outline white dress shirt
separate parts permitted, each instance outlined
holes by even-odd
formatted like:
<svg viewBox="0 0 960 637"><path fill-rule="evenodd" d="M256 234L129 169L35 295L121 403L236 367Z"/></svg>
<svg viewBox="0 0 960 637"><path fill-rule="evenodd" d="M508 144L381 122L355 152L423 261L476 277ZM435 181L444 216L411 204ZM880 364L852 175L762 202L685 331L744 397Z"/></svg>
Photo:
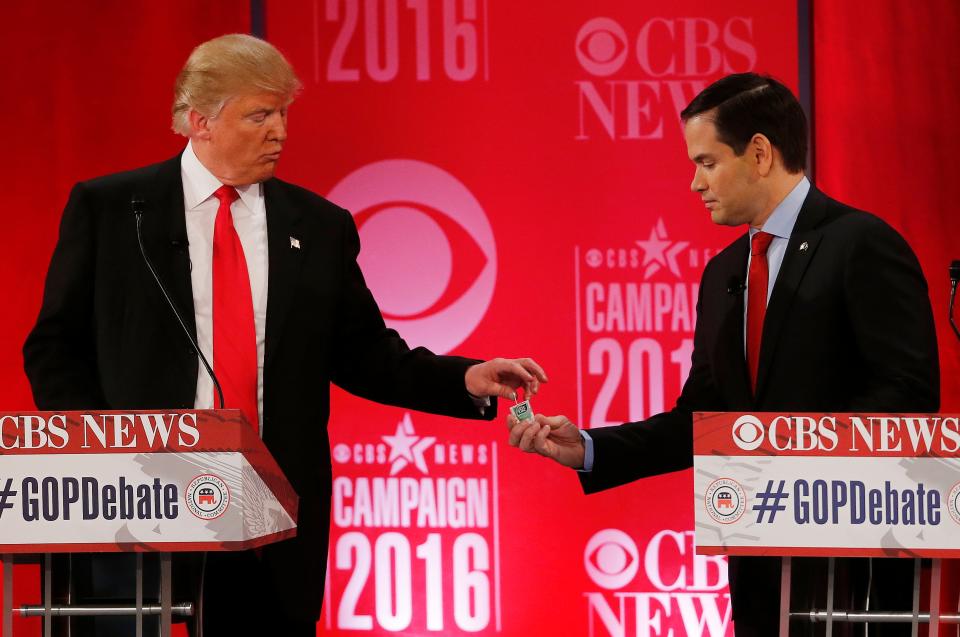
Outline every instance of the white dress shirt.
<svg viewBox="0 0 960 637"><path fill-rule="evenodd" d="M189 142L181 157L181 173L184 195L184 205L191 266L191 277L198 345L212 365L213 361L212 286L212 257L214 228L219 202L213 195L223 184L199 162ZM265 202L261 183L236 188L239 198L230 205L234 223L243 248L251 286L257 344L258 378L257 399L261 438L263 431L263 376L268 277L268 250ZM199 366L194 407L198 409L215 408L215 388L202 364Z"/></svg>
<svg viewBox="0 0 960 637"><path fill-rule="evenodd" d="M774 235L766 254L768 265L767 303L768 303L781 267L792 232L802 206L809 192L811 185L808 179L804 176L800 181L773 211L762 227L762 231ZM744 351L746 356L746 313L748 302L748 282L745 278L744 297ZM760 230L750 227L749 232L750 240ZM749 270L752 254L748 255L747 273Z"/></svg>

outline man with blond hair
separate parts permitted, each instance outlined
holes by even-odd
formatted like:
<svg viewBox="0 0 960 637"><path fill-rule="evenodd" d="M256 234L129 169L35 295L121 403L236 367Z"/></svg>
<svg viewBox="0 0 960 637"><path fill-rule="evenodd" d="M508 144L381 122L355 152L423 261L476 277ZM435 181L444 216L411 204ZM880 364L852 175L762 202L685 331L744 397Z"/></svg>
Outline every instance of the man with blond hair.
<svg viewBox="0 0 960 637"><path fill-rule="evenodd" d="M272 177L287 137L287 110L302 86L290 65L272 45L248 35L226 35L197 46L176 80L172 128L190 140L180 155L161 163L76 184L64 212L60 236L51 262L39 318L24 347L25 366L38 408L52 410L85 409L214 408L215 388L140 255L133 207L142 210L143 246L222 385L226 407L240 409L260 434L299 496L298 536L255 552L210 554L203 579L203 625L207 635L314 635L323 595L332 469L326 428L330 383L379 402L463 418L493 418L495 410L489 397L510 396L521 385L533 393L547 377L532 359L478 361L409 348L396 332L387 328L357 266L358 233L349 213L311 192ZM75 583L96 599L134 597L107 558L98 558L75 570ZM85 625L75 624L73 634L133 635L132 619L98 620Z"/></svg>

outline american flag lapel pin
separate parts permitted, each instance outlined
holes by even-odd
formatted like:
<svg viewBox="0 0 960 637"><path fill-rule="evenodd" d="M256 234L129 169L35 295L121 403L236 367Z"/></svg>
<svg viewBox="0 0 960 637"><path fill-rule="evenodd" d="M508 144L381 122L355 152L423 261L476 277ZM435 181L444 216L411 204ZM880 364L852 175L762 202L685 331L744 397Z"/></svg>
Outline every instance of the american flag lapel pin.
<svg viewBox="0 0 960 637"><path fill-rule="evenodd" d="M289 236L290 241L290 245L292 249L300 250L301 246L299 239L291 236L290 238Z"/></svg>

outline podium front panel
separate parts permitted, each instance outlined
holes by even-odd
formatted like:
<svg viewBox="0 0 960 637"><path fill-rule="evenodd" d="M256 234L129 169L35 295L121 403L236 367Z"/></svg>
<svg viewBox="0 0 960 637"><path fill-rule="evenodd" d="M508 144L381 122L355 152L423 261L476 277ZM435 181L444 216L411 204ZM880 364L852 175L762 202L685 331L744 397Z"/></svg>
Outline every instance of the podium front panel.
<svg viewBox="0 0 960 637"><path fill-rule="evenodd" d="M960 557L960 421L955 414L873 414L699 413L694 418L694 494L697 551L705 554L802 556L811 555L899 557Z"/></svg>
<svg viewBox="0 0 960 637"><path fill-rule="evenodd" d="M0 414L0 553L235 550L262 545L295 535L297 498L255 432L237 411L171 411L167 412L36 413Z"/></svg>

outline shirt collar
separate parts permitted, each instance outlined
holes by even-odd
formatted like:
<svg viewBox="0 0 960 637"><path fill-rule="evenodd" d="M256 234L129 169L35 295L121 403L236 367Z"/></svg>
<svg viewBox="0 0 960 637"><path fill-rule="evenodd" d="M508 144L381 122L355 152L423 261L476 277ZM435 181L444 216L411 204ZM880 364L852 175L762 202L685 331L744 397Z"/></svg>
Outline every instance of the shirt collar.
<svg viewBox="0 0 960 637"><path fill-rule="evenodd" d="M185 209L189 211L193 210L213 196L214 192L223 185L198 159L192 147L192 141L188 143L181 156L181 172L184 189L184 197ZM262 187L260 183L234 187L247 209L255 213L263 208L259 203L262 199Z"/></svg>
<svg viewBox="0 0 960 637"><path fill-rule="evenodd" d="M804 176L800 181L778 205L762 227L762 231L784 239L789 239L803 203L809 192L811 185L808 179ZM751 237L759 230L751 227L749 233Z"/></svg>

